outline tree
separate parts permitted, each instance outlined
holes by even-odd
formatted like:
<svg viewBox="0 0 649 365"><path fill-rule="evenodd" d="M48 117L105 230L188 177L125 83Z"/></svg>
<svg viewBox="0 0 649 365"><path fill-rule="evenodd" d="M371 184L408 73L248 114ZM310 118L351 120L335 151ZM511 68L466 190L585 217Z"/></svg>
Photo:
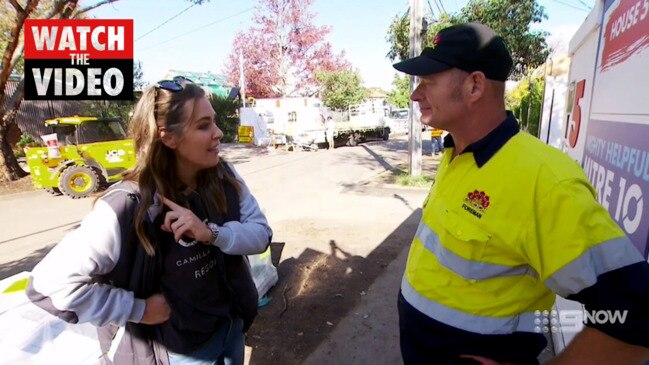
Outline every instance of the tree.
<svg viewBox="0 0 649 365"><path fill-rule="evenodd" d="M551 51L545 39L550 33L543 31L530 31L530 24L539 23L548 18L544 8L534 0L471 0L461 11L460 20L466 22L479 21L491 27L503 37L509 48L514 62L514 66L510 79L518 80L545 62Z"/></svg>
<svg viewBox="0 0 649 365"><path fill-rule="evenodd" d="M427 18L431 23L426 37L424 37L423 46L428 46L432 44L431 37L444 27L453 24L475 21L481 22L489 26L502 36L507 44L514 60L514 66L509 79L518 80L530 71L544 63L551 50L546 42L547 32L530 30L530 24L538 23L547 18L544 8L534 0L471 0L458 14L443 15L437 20ZM387 56L392 60L398 59L402 60L407 58L409 19L396 17L388 29L387 39L390 43L391 48Z"/></svg>
<svg viewBox="0 0 649 365"><path fill-rule="evenodd" d="M364 88L364 97L365 99L372 98L383 98L387 97L387 95L386 91L379 87L366 87L368 88Z"/></svg>
<svg viewBox="0 0 649 365"><path fill-rule="evenodd" d="M505 100L507 109L511 110L518 119L522 129L526 131L532 135L537 136L540 122L544 83L544 79L543 75L534 75L532 74L520 80L514 89L507 93Z"/></svg>
<svg viewBox="0 0 649 365"><path fill-rule="evenodd" d="M400 108L404 108L408 107L409 103L410 93L410 77L406 76L401 77L397 74L395 74L393 82L392 81L393 88L389 94L387 99L389 104L396 106Z"/></svg>
<svg viewBox="0 0 649 365"><path fill-rule="evenodd" d="M139 91L140 91L145 88L147 84L143 79L143 75L142 62L138 60L134 60L133 73L133 86L134 90Z"/></svg>
<svg viewBox="0 0 649 365"><path fill-rule="evenodd" d="M116 2L120 0L100 0L94 4L84 7L79 6L79 0L16 0L9 0L0 4L0 46L4 50L0 64L0 180L16 180L27 174L20 168L7 138L7 132L13 127L24 96L24 75L20 80L16 89L12 95L6 94L8 80L13 71L22 75L23 67L23 58L24 42L22 34L25 20L29 18L40 19L61 19L80 18L90 11L107 4ZM208 0L188 0L195 3L200 4Z"/></svg>
<svg viewBox="0 0 649 365"><path fill-rule="evenodd" d="M239 84L239 54L243 54L244 74L246 95L257 97L311 96L317 93L318 87L315 77L316 71L338 71L349 67L344 58L344 54L334 55L331 45L324 38L331 31L327 26L313 26L314 13L308 11L314 0L260 0L253 17L254 26L247 30L237 33L234 40L232 52L226 61L225 72L229 81L235 85Z"/></svg>
<svg viewBox="0 0 649 365"><path fill-rule="evenodd" d="M407 12L403 15L396 15L388 28L388 32L386 39L390 45L390 49L386 57L392 61L399 60L404 60L410 58L409 51L409 36L410 20ZM429 14L424 16L424 20L428 27L425 35L421 37L422 47L430 47L433 43L434 37L438 31L448 26L461 22L452 15L442 14L437 20L433 19L432 15Z"/></svg>
<svg viewBox="0 0 649 365"><path fill-rule="evenodd" d="M81 110L83 115L110 118L120 118L123 122L128 122L135 105L135 101L131 100L113 100L109 101L105 100L88 100L82 102Z"/></svg>
<svg viewBox="0 0 649 365"><path fill-rule="evenodd" d="M316 79L320 84L320 97L324 105L333 110L347 110L350 105L357 104L363 100L365 95L365 91L361 84L361 78L357 70L342 70L331 72L320 71L316 73Z"/></svg>
<svg viewBox="0 0 649 365"><path fill-rule="evenodd" d="M16 0L12 0L3 5L3 23L9 19L11 26L7 38L3 32L4 53L2 57L0 73L0 169L0 180L15 180L27 174L20 168L7 138L7 132L15 123L15 119L21 104L24 92L24 81L22 77L14 93L7 99L6 90L7 82L11 73L20 62L22 68L24 41L21 36L25 20L35 15L39 15L37 9L40 0L29 0L24 7ZM46 19L59 18L68 18L76 8L78 0L76 1L58 1L51 3L51 9L42 17ZM15 10L13 16L9 10L10 6Z"/></svg>

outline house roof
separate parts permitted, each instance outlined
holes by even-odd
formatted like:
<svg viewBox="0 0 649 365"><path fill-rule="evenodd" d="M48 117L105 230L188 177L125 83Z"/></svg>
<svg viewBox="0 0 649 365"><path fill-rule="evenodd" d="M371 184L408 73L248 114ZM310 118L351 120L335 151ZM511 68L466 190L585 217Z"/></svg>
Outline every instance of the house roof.
<svg viewBox="0 0 649 365"><path fill-rule="evenodd" d="M204 88L208 88L211 92L220 96L227 97L231 89L234 85L228 82L226 76L209 72L184 71L182 70L168 70L165 76L166 79L170 79L176 76L183 76L191 80L196 84Z"/></svg>
<svg viewBox="0 0 649 365"><path fill-rule="evenodd" d="M369 99L376 99L387 98L387 96L388 96L386 92L379 88L370 88L369 87L368 92L366 97Z"/></svg>

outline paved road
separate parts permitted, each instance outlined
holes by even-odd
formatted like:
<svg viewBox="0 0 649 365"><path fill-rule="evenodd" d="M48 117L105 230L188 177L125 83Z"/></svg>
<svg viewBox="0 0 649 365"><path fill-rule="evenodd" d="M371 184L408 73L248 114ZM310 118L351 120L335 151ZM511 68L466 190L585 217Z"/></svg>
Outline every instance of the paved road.
<svg viewBox="0 0 649 365"><path fill-rule="evenodd" d="M0 279L7 277L22 271L28 271L62 238L64 234L76 227L82 218L89 210L92 204L92 199L73 200L63 196L54 197L43 191L24 193L0 197L0 251Z"/></svg>

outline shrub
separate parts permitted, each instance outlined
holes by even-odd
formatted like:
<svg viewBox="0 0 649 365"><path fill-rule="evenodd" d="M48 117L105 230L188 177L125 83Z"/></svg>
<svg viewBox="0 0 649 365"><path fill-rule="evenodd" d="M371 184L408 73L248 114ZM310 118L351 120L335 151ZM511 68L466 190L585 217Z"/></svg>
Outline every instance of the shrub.
<svg viewBox="0 0 649 365"><path fill-rule="evenodd" d="M223 131L224 135L221 141L226 143L231 142L235 142L238 132L238 127L240 123L240 119L238 114L238 110L240 106L240 103L238 99L234 100L213 94L210 99L212 106L216 113L216 122L219 128Z"/></svg>
<svg viewBox="0 0 649 365"><path fill-rule="evenodd" d="M20 148L21 150L25 148L26 147L35 147L44 146L44 144L42 141L38 141L34 140L32 136L27 134L22 133L20 140L16 143L16 147Z"/></svg>

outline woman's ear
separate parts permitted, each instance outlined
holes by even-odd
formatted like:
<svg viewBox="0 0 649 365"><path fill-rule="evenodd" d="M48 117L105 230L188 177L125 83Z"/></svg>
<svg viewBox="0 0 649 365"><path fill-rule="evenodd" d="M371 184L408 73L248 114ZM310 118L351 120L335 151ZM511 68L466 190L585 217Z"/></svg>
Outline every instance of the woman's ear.
<svg viewBox="0 0 649 365"><path fill-rule="evenodd" d="M160 140L161 140L164 145L171 149L175 149L177 144L176 136L168 131L164 127L160 127L158 131Z"/></svg>

